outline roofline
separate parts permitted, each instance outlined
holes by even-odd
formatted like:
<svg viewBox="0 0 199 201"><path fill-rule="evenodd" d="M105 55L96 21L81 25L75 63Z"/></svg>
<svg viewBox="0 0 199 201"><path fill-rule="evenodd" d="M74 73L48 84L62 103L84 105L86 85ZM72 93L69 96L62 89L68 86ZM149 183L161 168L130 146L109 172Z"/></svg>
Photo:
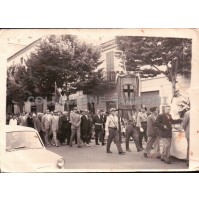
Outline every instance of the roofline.
<svg viewBox="0 0 199 201"><path fill-rule="evenodd" d="M101 45L105 45L103 44L109 43L113 41L115 41L115 39L110 39L112 40L109 40L100 44Z"/></svg>
<svg viewBox="0 0 199 201"><path fill-rule="evenodd" d="M21 53L33 46L35 44L39 42L44 37L42 37L40 38L35 41L34 41L17 52L10 56L7 60L8 63L11 59L12 59L19 55ZM112 45L113 46L115 47L117 45L114 43L115 39L111 39L113 40L110 40L100 44L100 45L104 50L104 52L106 48ZM109 47L108 49L110 49Z"/></svg>
<svg viewBox="0 0 199 201"><path fill-rule="evenodd" d="M31 47L35 44L39 42L39 40L40 42L42 38L37 39L36 41L34 41L20 50L19 51L15 53L7 59L7 63L8 62L12 59L16 57L18 55Z"/></svg>
<svg viewBox="0 0 199 201"><path fill-rule="evenodd" d="M114 39L107 41L103 43L99 46L101 46L101 52L102 52L115 48L117 48L117 43L116 45L115 39Z"/></svg>

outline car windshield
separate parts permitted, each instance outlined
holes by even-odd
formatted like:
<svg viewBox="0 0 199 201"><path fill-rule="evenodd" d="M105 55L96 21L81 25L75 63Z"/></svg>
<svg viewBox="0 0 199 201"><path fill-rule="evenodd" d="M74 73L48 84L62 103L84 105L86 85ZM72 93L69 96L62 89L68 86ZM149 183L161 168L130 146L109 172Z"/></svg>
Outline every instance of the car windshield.
<svg viewBox="0 0 199 201"><path fill-rule="evenodd" d="M37 133L33 131L15 131L13 132L8 132L6 135L6 150L9 151L24 149L38 149L43 148L43 146Z"/></svg>

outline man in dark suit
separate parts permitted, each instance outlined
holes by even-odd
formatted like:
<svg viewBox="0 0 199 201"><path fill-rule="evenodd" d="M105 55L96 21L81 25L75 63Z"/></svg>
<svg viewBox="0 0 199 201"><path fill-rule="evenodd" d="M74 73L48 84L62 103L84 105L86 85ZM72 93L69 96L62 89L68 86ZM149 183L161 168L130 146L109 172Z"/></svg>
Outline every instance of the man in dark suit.
<svg viewBox="0 0 199 201"><path fill-rule="evenodd" d="M38 113L34 121L34 127L38 132L43 142L44 144L45 142L45 134L42 122L41 120L43 115L42 113Z"/></svg>
<svg viewBox="0 0 199 201"><path fill-rule="evenodd" d="M107 116L106 113L104 112L104 110L101 110L102 122L103 122L102 127L104 128L102 129L102 139L100 140L102 142L103 141L103 143L102 144L105 145L106 143L104 142L104 138L105 138L105 124L106 124L106 119L107 119ZM101 140L102 140L102 141Z"/></svg>
<svg viewBox="0 0 199 201"><path fill-rule="evenodd" d="M172 124L179 123L183 122L182 121L181 119L175 120L173 120L170 114L171 108L171 107L167 105L165 108L165 113L159 114L155 122L155 125L158 129L158 134L160 135L163 145L163 152L161 157L161 161L163 161L168 164L171 164L170 159L169 161L170 153L171 142L172 132Z"/></svg>
<svg viewBox="0 0 199 201"><path fill-rule="evenodd" d="M99 145L98 140L99 136L100 137L102 144L103 145L104 145L103 130L103 120L101 114L101 112L98 108L97 113L93 118L93 123L95 127L95 139L96 145Z"/></svg>
<svg viewBox="0 0 199 201"><path fill-rule="evenodd" d="M148 140L144 153L144 157L148 158L148 155L152 149L152 148L154 144L154 151L156 155L157 158L161 158L160 155L160 147L159 145L160 139L157 133L157 129L154 124L155 124L155 120L157 119L158 113L158 109L157 107L153 107L150 109L151 113L148 117L147 120L147 135L149 140Z"/></svg>
<svg viewBox="0 0 199 201"><path fill-rule="evenodd" d="M81 130L82 140L84 144L86 144L87 147L90 147L89 143L90 143L89 135L90 133L90 124L91 126L90 122L88 114L89 116L89 114L88 110L86 110L82 112L81 120L81 124L80 124L81 126Z"/></svg>
<svg viewBox="0 0 199 201"><path fill-rule="evenodd" d="M27 126L33 128L34 128L34 124L33 115L32 113L29 113L29 115L27 119Z"/></svg>

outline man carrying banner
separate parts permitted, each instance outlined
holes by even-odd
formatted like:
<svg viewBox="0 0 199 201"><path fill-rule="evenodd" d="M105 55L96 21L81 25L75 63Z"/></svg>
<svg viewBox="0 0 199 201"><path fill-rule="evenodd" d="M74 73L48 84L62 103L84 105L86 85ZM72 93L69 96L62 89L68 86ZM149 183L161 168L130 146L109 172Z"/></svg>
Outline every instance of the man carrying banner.
<svg viewBox="0 0 199 201"><path fill-rule="evenodd" d="M58 88L56 82L55 83L55 102L56 102L62 105L62 97L61 90L62 92L61 88Z"/></svg>

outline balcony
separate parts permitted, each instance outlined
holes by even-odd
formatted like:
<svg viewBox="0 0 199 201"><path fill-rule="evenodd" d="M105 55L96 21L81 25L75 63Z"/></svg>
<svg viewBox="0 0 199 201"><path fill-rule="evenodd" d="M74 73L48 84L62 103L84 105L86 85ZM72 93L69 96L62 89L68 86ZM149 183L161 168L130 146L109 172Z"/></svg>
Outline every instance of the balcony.
<svg viewBox="0 0 199 201"><path fill-rule="evenodd" d="M115 71L106 71L105 74L106 79L108 82L115 83L116 77L117 72Z"/></svg>

